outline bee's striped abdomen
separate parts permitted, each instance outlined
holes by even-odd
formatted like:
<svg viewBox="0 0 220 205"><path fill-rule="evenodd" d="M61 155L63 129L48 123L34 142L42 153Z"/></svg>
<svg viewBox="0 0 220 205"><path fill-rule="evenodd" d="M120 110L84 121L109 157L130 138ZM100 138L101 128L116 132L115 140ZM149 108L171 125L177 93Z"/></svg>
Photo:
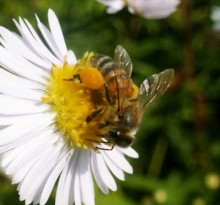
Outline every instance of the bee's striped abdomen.
<svg viewBox="0 0 220 205"><path fill-rule="evenodd" d="M123 68L117 66L112 58L108 57L109 56L100 55L96 54L91 62L92 66L96 67L102 74L106 84L109 90L110 94L110 95L112 98L116 98L117 95L118 97L118 92L122 93L126 93L127 98L133 94L133 85L132 81Z"/></svg>
<svg viewBox="0 0 220 205"><path fill-rule="evenodd" d="M92 62L92 66L96 67L102 73L103 77L110 75L108 74L112 72L113 72L115 68L115 64L113 60L113 59L110 58L110 57L102 55L95 55Z"/></svg>

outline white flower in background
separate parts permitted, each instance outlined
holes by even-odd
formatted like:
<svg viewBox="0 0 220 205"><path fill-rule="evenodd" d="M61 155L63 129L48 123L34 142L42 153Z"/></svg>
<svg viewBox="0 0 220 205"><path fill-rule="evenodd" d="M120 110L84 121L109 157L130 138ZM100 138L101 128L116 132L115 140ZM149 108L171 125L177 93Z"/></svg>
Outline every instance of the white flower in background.
<svg viewBox="0 0 220 205"><path fill-rule="evenodd" d="M83 123L92 106L92 102L89 99L89 94L84 91L82 86L69 80L75 74L77 60L73 52L67 49L57 17L53 11L49 10L48 15L49 25L49 29L36 17L38 25L41 35L38 34L27 20L20 18L14 21L21 35L20 36L3 27L0 27L0 105L0 127L6 127L0 130L0 151L2 160L1 165L7 175L11 176L13 184L18 184L18 189L21 200L25 200L25 204L38 203L42 205L46 203L57 180L56 205L63 205L79 204L94 205L94 195L93 176L101 191L108 195L110 189L115 191L117 188L113 175L121 180L124 180L124 172L132 173L132 168L125 158L125 155L136 158L138 155L131 147L124 149L115 146L113 150L96 150L92 142L93 138L94 124L90 125ZM89 136L91 141L85 140Z"/></svg>
<svg viewBox="0 0 220 205"><path fill-rule="evenodd" d="M108 13L112 14L122 10L126 5L131 13L136 13L140 15L150 19L165 18L175 11L180 2L180 0L96 0L99 2L107 6L108 6L107 11Z"/></svg>
<svg viewBox="0 0 220 205"><path fill-rule="evenodd" d="M219 31L220 29L220 7L218 6L216 6L212 8L211 13L211 19L213 22L213 28L215 31Z"/></svg>

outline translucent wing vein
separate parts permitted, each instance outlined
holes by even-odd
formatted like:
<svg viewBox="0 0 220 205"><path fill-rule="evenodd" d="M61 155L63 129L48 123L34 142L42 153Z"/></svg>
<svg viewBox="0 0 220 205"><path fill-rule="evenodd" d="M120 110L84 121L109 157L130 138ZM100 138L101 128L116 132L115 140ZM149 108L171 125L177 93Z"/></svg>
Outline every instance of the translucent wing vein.
<svg viewBox="0 0 220 205"><path fill-rule="evenodd" d="M174 72L174 70L172 69L168 69L158 74L155 74L151 76L144 80L140 87L139 96L139 102L143 110L146 111L150 105L156 101L162 96L169 86L173 78Z"/></svg>
<svg viewBox="0 0 220 205"><path fill-rule="evenodd" d="M122 68L126 73L129 77L131 76L133 65L129 55L125 49L120 45L118 45L115 50L115 54L114 58L116 66Z"/></svg>

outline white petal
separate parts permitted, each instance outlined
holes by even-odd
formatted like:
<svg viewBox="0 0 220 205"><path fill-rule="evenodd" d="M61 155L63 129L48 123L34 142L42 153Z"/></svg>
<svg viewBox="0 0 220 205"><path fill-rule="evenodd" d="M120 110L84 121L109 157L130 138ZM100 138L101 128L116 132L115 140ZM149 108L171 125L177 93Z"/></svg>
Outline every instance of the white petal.
<svg viewBox="0 0 220 205"><path fill-rule="evenodd" d="M32 45L36 51L38 55L42 56L45 60L53 64L62 65L62 62L51 53L51 52L45 45L40 38L37 33L29 22L28 20L24 19L25 22L33 37L34 38L30 41L31 45L34 40L34 45L38 46L36 47L35 47ZM50 71L50 69L52 68L48 67Z"/></svg>
<svg viewBox="0 0 220 205"><path fill-rule="evenodd" d="M104 151L107 156L111 159L112 159L113 162L122 170L126 172L131 174L133 173L133 169L126 159L125 158L123 154L116 149L114 149L110 152L108 151Z"/></svg>
<svg viewBox="0 0 220 205"><path fill-rule="evenodd" d="M47 73L38 67L33 64L29 62L23 58L16 56L11 53L9 53L6 49L1 46L0 47L0 63L5 69L9 71L25 78L31 79L31 80L45 84L45 78L47 78L49 77L48 73Z"/></svg>
<svg viewBox="0 0 220 205"><path fill-rule="evenodd" d="M56 56L57 57L61 60L63 60L63 57L58 51L57 45L55 43L51 33L49 31L45 26L44 23L43 25L36 14L36 17L39 29L40 29L41 33L43 36L48 45L51 49L52 51Z"/></svg>
<svg viewBox="0 0 220 205"><path fill-rule="evenodd" d="M76 172L74 184L74 193L75 205L81 205L82 203L81 189L80 184L80 175L79 177L80 173L78 172Z"/></svg>
<svg viewBox="0 0 220 205"><path fill-rule="evenodd" d="M42 172L41 170L45 168L44 167L48 168L46 166L49 161L50 158L51 160L51 154L54 148L50 147L48 149L43 152L42 153L41 157L34 165L25 177L23 181L20 184L19 188L20 200L30 200L31 203L33 195L31 195L29 196L30 193L29 192L30 189L29 188L33 183L33 179L37 180L36 179L37 175ZM44 171L47 173L47 172L46 168ZM35 183L40 183L36 181ZM31 197L30 199L28 198Z"/></svg>
<svg viewBox="0 0 220 205"><path fill-rule="evenodd" d="M0 131L0 147L3 146L13 143L17 140L22 140L22 137L29 137L28 133L29 134L33 133L36 131L38 131L50 125L53 121L54 115L48 114L37 114L39 115L27 116L23 117L23 120L4 129Z"/></svg>
<svg viewBox="0 0 220 205"><path fill-rule="evenodd" d="M29 177L29 181L27 178L27 182L26 186L29 188L25 190L24 189L23 195L24 193L25 199L26 201L30 202L34 201L38 203L40 199L40 196L42 192L42 189L45 185L47 181L47 179L54 168L59 161L62 153L61 150L63 147L63 145L61 144L57 144L53 146L49 146L48 147L49 150L47 154L41 159L42 161L41 166L37 167L36 165L36 169L32 168L33 172L32 170L33 173L29 175L26 176ZM40 171L42 170L42 167L44 171ZM49 149L49 147L51 147L51 149ZM32 181L33 183L29 182ZM20 192L22 191L21 189Z"/></svg>
<svg viewBox="0 0 220 205"><path fill-rule="evenodd" d="M62 195L63 196L65 184L67 176L70 166L71 162L70 159L69 159L63 171L62 172L60 177L59 180L56 193L56 197L55 204L58 205L62 204L63 199Z"/></svg>
<svg viewBox="0 0 220 205"><path fill-rule="evenodd" d="M138 158L139 156L137 152L131 147L125 148L116 147L116 149L117 149L128 156L134 158Z"/></svg>
<svg viewBox="0 0 220 205"><path fill-rule="evenodd" d="M46 134L42 133L40 136L36 136L33 138L25 140L28 142L22 142L24 143L13 150L13 151L17 152L17 150L19 151L19 155L14 158L12 163L10 163L7 167L7 173L9 174L13 174L17 172L15 171L19 169L35 157L39 152L43 152L45 150L50 146L52 146L55 141L57 141L56 136L50 132Z"/></svg>
<svg viewBox="0 0 220 205"><path fill-rule="evenodd" d="M16 97L27 99L36 100L40 101L42 97L42 91L39 90L40 86L38 86L38 89L34 88L33 89L31 88L36 86L34 84L28 83L32 81L23 80L23 79L8 72L0 68L0 91L1 93Z"/></svg>
<svg viewBox="0 0 220 205"><path fill-rule="evenodd" d="M108 194L109 192L109 190L105 183L103 181L100 175L99 170L97 164L96 158L94 154L92 154L91 157L91 161L92 171L97 184L100 189L104 194Z"/></svg>
<svg viewBox="0 0 220 205"><path fill-rule="evenodd" d="M119 166L116 166L112 160L112 159L109 158L108 155L105 154L105 152L103 152L103 156L105 161L108 166L108 167L111 171L118 179L123 180L125 179L124 174L122 170L117 167Z"/></svg>
<svg viewBox="0 0 220 205"><path fill-rule="evenodd" d="M79 156L80 150L76 149L74 149L74 151L72 155L71 162L69 169L67 174L65 183L62 195L62 204L64 205L68 205L73 203L74 201L74 194L73 194L75 190L74 189L74 185L75 177L78 167L79 160Z"/></svg>
<svg viewBox="0 0 220 205"><path fill-rule="evenodd" d="M64 57L67 53L67 49L63 35L59 22L54 12L52 11L54 10L49 9L48 14L49 25L50 27L51 33L56 44L58 49L59 49L60 52L63 57L64 59Z"/></svg>
<svg viewBox="0 0 220 205"><path fill-rule="evenodd" d="M28 48L20 38L8 30L3 27L0 27L0 33L1 35L4 40L2 43L7 50L12 53L23 57L34 63L43 68L47 68L47 69L52 67L52 64L47 62L34 53L32 49Z"/></svg>
<svg viewBox="0 0 220 205"><path fill-rule="evenodd" d="M33 173L36 168L39 167L40 163L43 163L44 160L41 159L45 159L46 154L47 156L48 150L49 152L51 148L52 147L48 148L42 152L41 152L37 155L30 161L23 166L22 168L17 171L13 177L16 183L19 182L17 189L20 193L21 189L22 191L23 194L23 189L24 190L26 189L23 186L26 184L24 183L28 183L27 176L28 176ZM22 200L26 199L24 198L26 197L22 194L22 197L21 195ZM31 181L33 181L32 179Z"/></svg>
<svg viewBox="0 0 220 205"><path fill-rule="evenodd" d="M69 50L66 58L68 64L75 65L77 63L77 59L75 55L72 50Z"/></svg>
<svg viewBox="0 0 220 205"><path fill-rule="evenodd" d="M82 202L87 205L95 205L94 198L94 187L91 173L90 164L90 151L84 151L83 153L82 151L79 161L80 161L79 166L79 171L78 169L79 174L81 191L82 197Z"/></svg>
<svg viewBox="0 0 220 205"><path fill-rule="evenodd" d="M0 74L2 77L3 78L9 78L9 80L15 81L20 85L23 87L29 87L27 88L35 90L40 89L42 88L42 84L35 82L31 80L29 80L25 78L19 77L21 76L14 75L14 74L2 69L0 69Z"/></svg>
<svg viewBox="0 0 220 205"><path fill-rule="evenodd" d="M13 115L23 114L40 113L45 112L49 109L48 105L40 102L23 99L18 98L0 94L0 114Z"/></svg>
<svg viewBox="0 0 220 205"><path fill-rule="evenodd" d="M94 167L92 168L97 167L97 171L100 175L100 177L104 184L110 189L114 191L118 190L117 189L117 187L114 179L109 171L109 170L106 165L104 160L102 154L97 154L93 152L92 151L93 165Z"/></svg>
<svg viewBox="0 0 220 205"><path fill-rule="evenodd" d="M0 125L11 125L18 122L23 120L24 119L23 117L25 116L21 115L14 115L16 116L12 115L0 115Z"/></svg>
<svg viewBox="0 0 220 205"><path fill-rule="evenodd" d="M41 155L39 154L37 155L30 161L25 164L21 169L17 170L15 174L12 177L12 183L15 184L19 183L20 182L26 177L27 173L31 170L33 166L41 157ZM19 191L19 188L18 189Z"/></svg>
<svg viewBox="0 0 220 205"><path fill-rule="evenodd" d="M55 186L55 182L56 182L60 174L64 168L67 162L68 158L68 153L64 153L60 160L54 168L49 177L43 189L42 194L40 199L40 203L41 205L46 204L47 201L51 193L54 186Z"/></svg>
<svg viewBox="0 0 220 205"><path fill-rule="evenodd" d="M121 10L125 7L125 1L123 0L96 0L99 2L107 6L108 6L107 11L107 13L113 14Z"/></svg>
<svg viewBox="0 0 220 205"><path fill-rule="evenodd" d="M22 136L18 139L16 139L7 144L0 146L0 152L3 153L9 151L13 149L14 150L19 148L24 144L29 142L30 141L38 140L38 137L45 136L45 139L43 140L48 140L48 138L52 138L50 139L50 143L57 141L56 135L54 134L55 130L54 128L48 127L45 126L45 128L41 127L38 128L40 129L36 129L29 133L23 136ZM43 145L42 148L44 147Z"/></svg>
<svg viewBox="0 0 220 205"><path fill-rule="evenodd" d="M59 65L61 64L61 61L56 58L48 49L44 44L36 32L31 25L27 20L25 20L26 26L24 23L22 19L20 19L21 25L16 21L14 19L14 22L22 35L22 38L28 46L40 56L51 63L53 63Z"/></svg>
<svg viewBox="0 0 220 205"><path fill-rule="evenodd" d="M139 0L133 1L135 0L129 0L128 3L129 6L137 13L147 18L151 19L164 18L168 16L175 11L177 6L180 2L179 0L149 0L147 1L143 0Z"/></svg>
<svg viewBox="0 0 220 205"><path fill-rule="evenodd" d="M12 161L19 155L20 149L14 149L16 150L11 150L7 152L6 152L2 155L1 166L2 167L6 169L7 169L7 168Z"/></svg>

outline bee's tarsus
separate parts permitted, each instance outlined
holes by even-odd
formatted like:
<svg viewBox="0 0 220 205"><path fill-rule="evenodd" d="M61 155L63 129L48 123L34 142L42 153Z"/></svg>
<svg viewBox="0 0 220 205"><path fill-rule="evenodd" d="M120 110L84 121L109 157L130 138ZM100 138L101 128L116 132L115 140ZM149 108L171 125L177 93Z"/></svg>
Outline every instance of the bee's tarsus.
<svg viewBox="0 0 220 205"><path fill-rule="evenodd" d="M111 148L107 148L97 147L96 145L96 149L99 150L112 151L115 145L112 145Z"/></svg>

